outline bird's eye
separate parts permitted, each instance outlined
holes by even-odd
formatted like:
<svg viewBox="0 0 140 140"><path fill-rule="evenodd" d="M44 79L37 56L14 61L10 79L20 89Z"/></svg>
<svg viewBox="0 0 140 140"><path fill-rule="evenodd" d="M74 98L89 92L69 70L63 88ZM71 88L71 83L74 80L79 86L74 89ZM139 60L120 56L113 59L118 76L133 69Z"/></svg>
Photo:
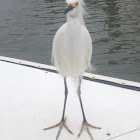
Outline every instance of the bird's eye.
<svg viewBox="0 0 140 140"><path fill-rule="evenodd" d="M68 3L65 3L66 6L68 6Z"/></svg>

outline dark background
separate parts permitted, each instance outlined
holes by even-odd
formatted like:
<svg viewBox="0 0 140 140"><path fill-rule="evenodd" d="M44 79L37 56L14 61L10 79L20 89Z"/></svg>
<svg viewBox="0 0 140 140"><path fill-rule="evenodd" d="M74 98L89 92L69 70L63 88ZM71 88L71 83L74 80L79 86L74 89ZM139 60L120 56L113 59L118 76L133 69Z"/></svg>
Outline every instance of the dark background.
<svg viewBox="0 0 140 140"><path fill-rule="evenodd" d="M86 15L85 20L86 25L91 35L93 42L93 50L92 63L96 69L93 73L135 81L140 82L140 0L85 0L87 7L88 14ZM0 0L0 55L31 61L47 64L51 65L51 55L52 43L54 35L56 31L62 24L66 22L66 17L64 14L65 4L65 0Z"/></svg>

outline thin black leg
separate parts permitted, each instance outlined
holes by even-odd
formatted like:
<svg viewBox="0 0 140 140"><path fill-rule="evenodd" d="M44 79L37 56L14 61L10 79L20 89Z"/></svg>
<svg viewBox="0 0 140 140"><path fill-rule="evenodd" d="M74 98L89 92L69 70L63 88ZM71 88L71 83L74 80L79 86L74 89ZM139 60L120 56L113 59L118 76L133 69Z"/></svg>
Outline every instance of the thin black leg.
<svg viewBox="0 0 140 140"><path fill-rule="evenodd" d="M85 115L83 106L81 96L81 82L82 78L80 76L79 81L77 92L79 99L81 107L83 118L83 122L87 122Z"/></svg>
<svg viewBox="0 0 140 140"><path fill-rule="evenodd" d="M64 81L65 91L65 95L64 104L62 117L61 121L64 121L65 113L66 104L67 100L68 90L67 86L66 77L64 77Z"/></svg>
<svg viewBox="0 0 140 140"><path fill-rule="evenodd" d="M81 107L83 118L83 122L81 126L80 133L79 131L78 138L80 136L84 127L85 126L87 130L88 135L90 136L91 140L93 140L93 137L88 127L97 128L95 129L100 129L102 128L98 127L92 125L87 122L84 111L81 97L81 82L82 78L80 76L79 80L79 84L77 90L78 95Z"/></svg>
<svg viewBox="0 0 140 140"><path fill-rule="evenodd" d="M67 99L68 91L66 79L66 77L64 77L64 81L65 91L65 95L64 104L62 118L60 122L52 126L48 127L43 130L46 130L51 129L59 126L59 129L57 134L56 139L57 140L61 132L63 126L64 127L68 130L66 131L68 131L72 134L73 134L71 130L70 130L66 124L66 118L64 118L65 116L65 111Z"/></svg>

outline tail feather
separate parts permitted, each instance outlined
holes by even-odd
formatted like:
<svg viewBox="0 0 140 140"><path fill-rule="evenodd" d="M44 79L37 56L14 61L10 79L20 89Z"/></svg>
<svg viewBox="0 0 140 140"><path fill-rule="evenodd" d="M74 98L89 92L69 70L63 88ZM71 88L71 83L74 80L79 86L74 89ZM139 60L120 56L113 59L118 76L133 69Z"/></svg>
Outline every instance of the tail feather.
<svg viewBox="0 0 140 140"><path fill-rule="evenodd" d="M96 70L94 66L91 64L90 64L86 70L87 72L91 73Z"/></svg>

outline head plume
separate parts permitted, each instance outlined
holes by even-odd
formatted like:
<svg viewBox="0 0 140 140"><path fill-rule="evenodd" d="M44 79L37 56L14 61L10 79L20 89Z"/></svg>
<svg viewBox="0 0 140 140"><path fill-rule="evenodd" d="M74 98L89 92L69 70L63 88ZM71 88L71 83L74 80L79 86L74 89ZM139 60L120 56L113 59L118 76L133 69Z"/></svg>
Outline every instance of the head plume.
<svg viewBox="0 0 140 140"><path fill-rule="evenodd" d="M85 25L84 19L83 18L86 13L87 13L85 9L86 7L86 6L83 0L79 0L80 12L80 16L81 24Z"/></svg>

